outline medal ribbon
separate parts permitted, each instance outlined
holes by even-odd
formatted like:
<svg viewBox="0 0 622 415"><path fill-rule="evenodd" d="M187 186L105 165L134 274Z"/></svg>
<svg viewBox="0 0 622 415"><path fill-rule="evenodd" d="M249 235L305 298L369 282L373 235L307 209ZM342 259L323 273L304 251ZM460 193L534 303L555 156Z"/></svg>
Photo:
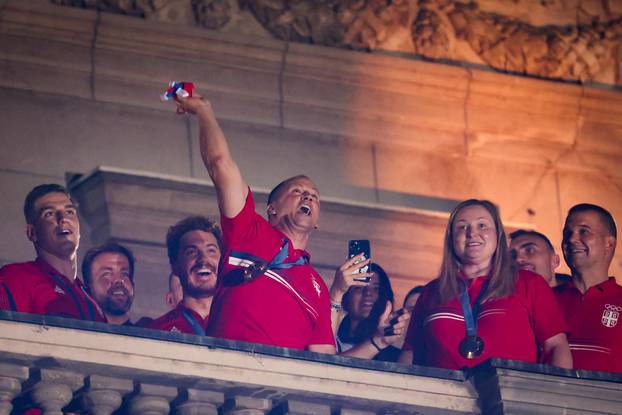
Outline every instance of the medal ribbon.
<svg viewBox="0 0 622 415"><path fill-rule="evenodd" d="M270 263L268 265L268 269L288 269L294 266L300 265L304 265L306 263L306 259L304 256L300 256L296 261L287 263L284 262L288 255L289 244L289 240L283 239L283 244L280 250Z"/></svg>
<svg viewBox="0 0 622 415"><path fill-rule="evenodd" d="M460 301L462 306L466 329L466 333L467 337L475 337L477 332L477 317L479 313L481 302L487 290L490 280L491 279L486 279L483 283L478 295L475 300L473 307L471 307L469 294L468 293L468 288L465 281L461 279L464 284L464 289L460 295Z"/></svg>
<svg viewBox="0 0 622 415"><path fill-rule="evenodd" d="M205 336L206 332L205 331L201 325L197 320L192 313L185 309L181 311L183 315L186 320L191 327L195 334Z"/></svg>

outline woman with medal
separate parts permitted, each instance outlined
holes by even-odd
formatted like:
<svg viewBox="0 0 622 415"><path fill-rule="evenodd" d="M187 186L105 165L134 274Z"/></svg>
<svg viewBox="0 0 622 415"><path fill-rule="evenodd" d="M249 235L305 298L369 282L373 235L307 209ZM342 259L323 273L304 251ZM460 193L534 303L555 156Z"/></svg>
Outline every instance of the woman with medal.
<svg viewBox="0 0 622 415"><path fill-rule="evenodd" d="M454 369L474 366L492 357L537 362L539 347L543 351L545 363L565 368L572 368L572 360L566 336L567 327L553 293L542 277L529 271L513 269L505 234L496 206L489 201L470 199L459 204L450 216L444 239L444 253L439 276L426 286L414 309L406 340L399 362L410 363Z"/></svg>

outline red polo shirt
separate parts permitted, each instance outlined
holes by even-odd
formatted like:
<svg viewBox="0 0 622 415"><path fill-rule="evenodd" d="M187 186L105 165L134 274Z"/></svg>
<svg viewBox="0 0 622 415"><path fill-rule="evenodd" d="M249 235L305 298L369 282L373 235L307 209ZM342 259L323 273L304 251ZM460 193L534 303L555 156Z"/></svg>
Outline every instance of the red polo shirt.
<svg viewBox="0 0 622 415"><path fill-rule="evenodd" d="M551 289L541 276L526 270L519 270L515 291L511 296L484 301L481 306L477 320L477 335L483 339L485 345L483 352L478 358L467 360L458 353L459 345L466 333L463 311L459 297L437 306L433 299L438 280L434 280L426 286L414 309L404 349L413 351L416 364L455 369L474 366L490 358L499 358L537 362L538 352L538 345L542 346L544 341L567 330L563 317ZM470 281L468 291L472 306L484 283L487 277L479 277Z"/></svg>
<svg viewBox="0 0 622 415"><path fill-rule="evenodd" d="M302 256L307 257L307 263L286 269L270 270L248 283L236 283L241 271L251 263L259 261L269 262L273 260L287 238L256 213L252 195L249 189L245 206L235 218L227 218L221 214L225 256L221 260L218 286L213 300L207 334L216 337L300 349L317 344L335 345L330 320L330 302L327 288L321 277L308 262L309 255L306 251L293 249L291 241L285 263L293 262Z"/></svg>
<svg viewBox="0 0 622 415"><path fill-rule="evenodd" d="M177 332L200 335L204 335L208 323L209 315L204 319L197 313L180 302L175 309L146 324L144 327L154 329L172 332ZM192 321L196 322L196 323L200 329L195 331Z"/></svg>
<svg viewBox="0 0 622 415"><path fill-rule="evenodd" d="M615 372L622 372L622 286L617 284L615 278L611 277L609 279L588 289L584 295L571 282L555 287L554 291L570 326L569 343L573 358L574 368L579 369Z"/></svg>
<svg viewBox="0 0 622 415"><path fill-rule="evenodd" d="M10 264L0 268L0 309L36 314L53 315L91 321L107 322L99 307L95 302L86 292L81 281L77 278L71 279L61 274L45 261L39 258L32 262Z"/></svg>

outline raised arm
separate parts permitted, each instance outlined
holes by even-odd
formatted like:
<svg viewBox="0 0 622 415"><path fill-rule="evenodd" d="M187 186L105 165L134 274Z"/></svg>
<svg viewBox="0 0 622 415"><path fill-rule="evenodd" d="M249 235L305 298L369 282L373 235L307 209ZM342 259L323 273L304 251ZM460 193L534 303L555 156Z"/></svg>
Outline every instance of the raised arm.
<svg viewBox="0 0 622 415"><path fill-rule="evenodd" d="M231 156L228 144L223 132L218 123L212 109L211 103L195 93L194 97L186 98L176 98L178 114L190 113L196 115L199 128L199 134L200 150L203 162L216 188L221 213L230 218L234 217L241 211L244 206L248 190L248 186L242 177L239 168Z"/></svg>

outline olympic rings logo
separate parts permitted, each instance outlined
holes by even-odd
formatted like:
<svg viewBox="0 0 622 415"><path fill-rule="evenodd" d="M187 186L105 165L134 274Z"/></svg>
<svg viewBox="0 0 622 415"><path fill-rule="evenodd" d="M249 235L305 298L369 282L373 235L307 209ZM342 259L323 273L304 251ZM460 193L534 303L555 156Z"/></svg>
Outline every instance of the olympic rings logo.
<svg viewBox="0 0 622 415"><path fill-rule="evenodd" d="M605 307L606 310L611 311L622 312L622 307L621 307L614 305L606 304Z"/></svg>

